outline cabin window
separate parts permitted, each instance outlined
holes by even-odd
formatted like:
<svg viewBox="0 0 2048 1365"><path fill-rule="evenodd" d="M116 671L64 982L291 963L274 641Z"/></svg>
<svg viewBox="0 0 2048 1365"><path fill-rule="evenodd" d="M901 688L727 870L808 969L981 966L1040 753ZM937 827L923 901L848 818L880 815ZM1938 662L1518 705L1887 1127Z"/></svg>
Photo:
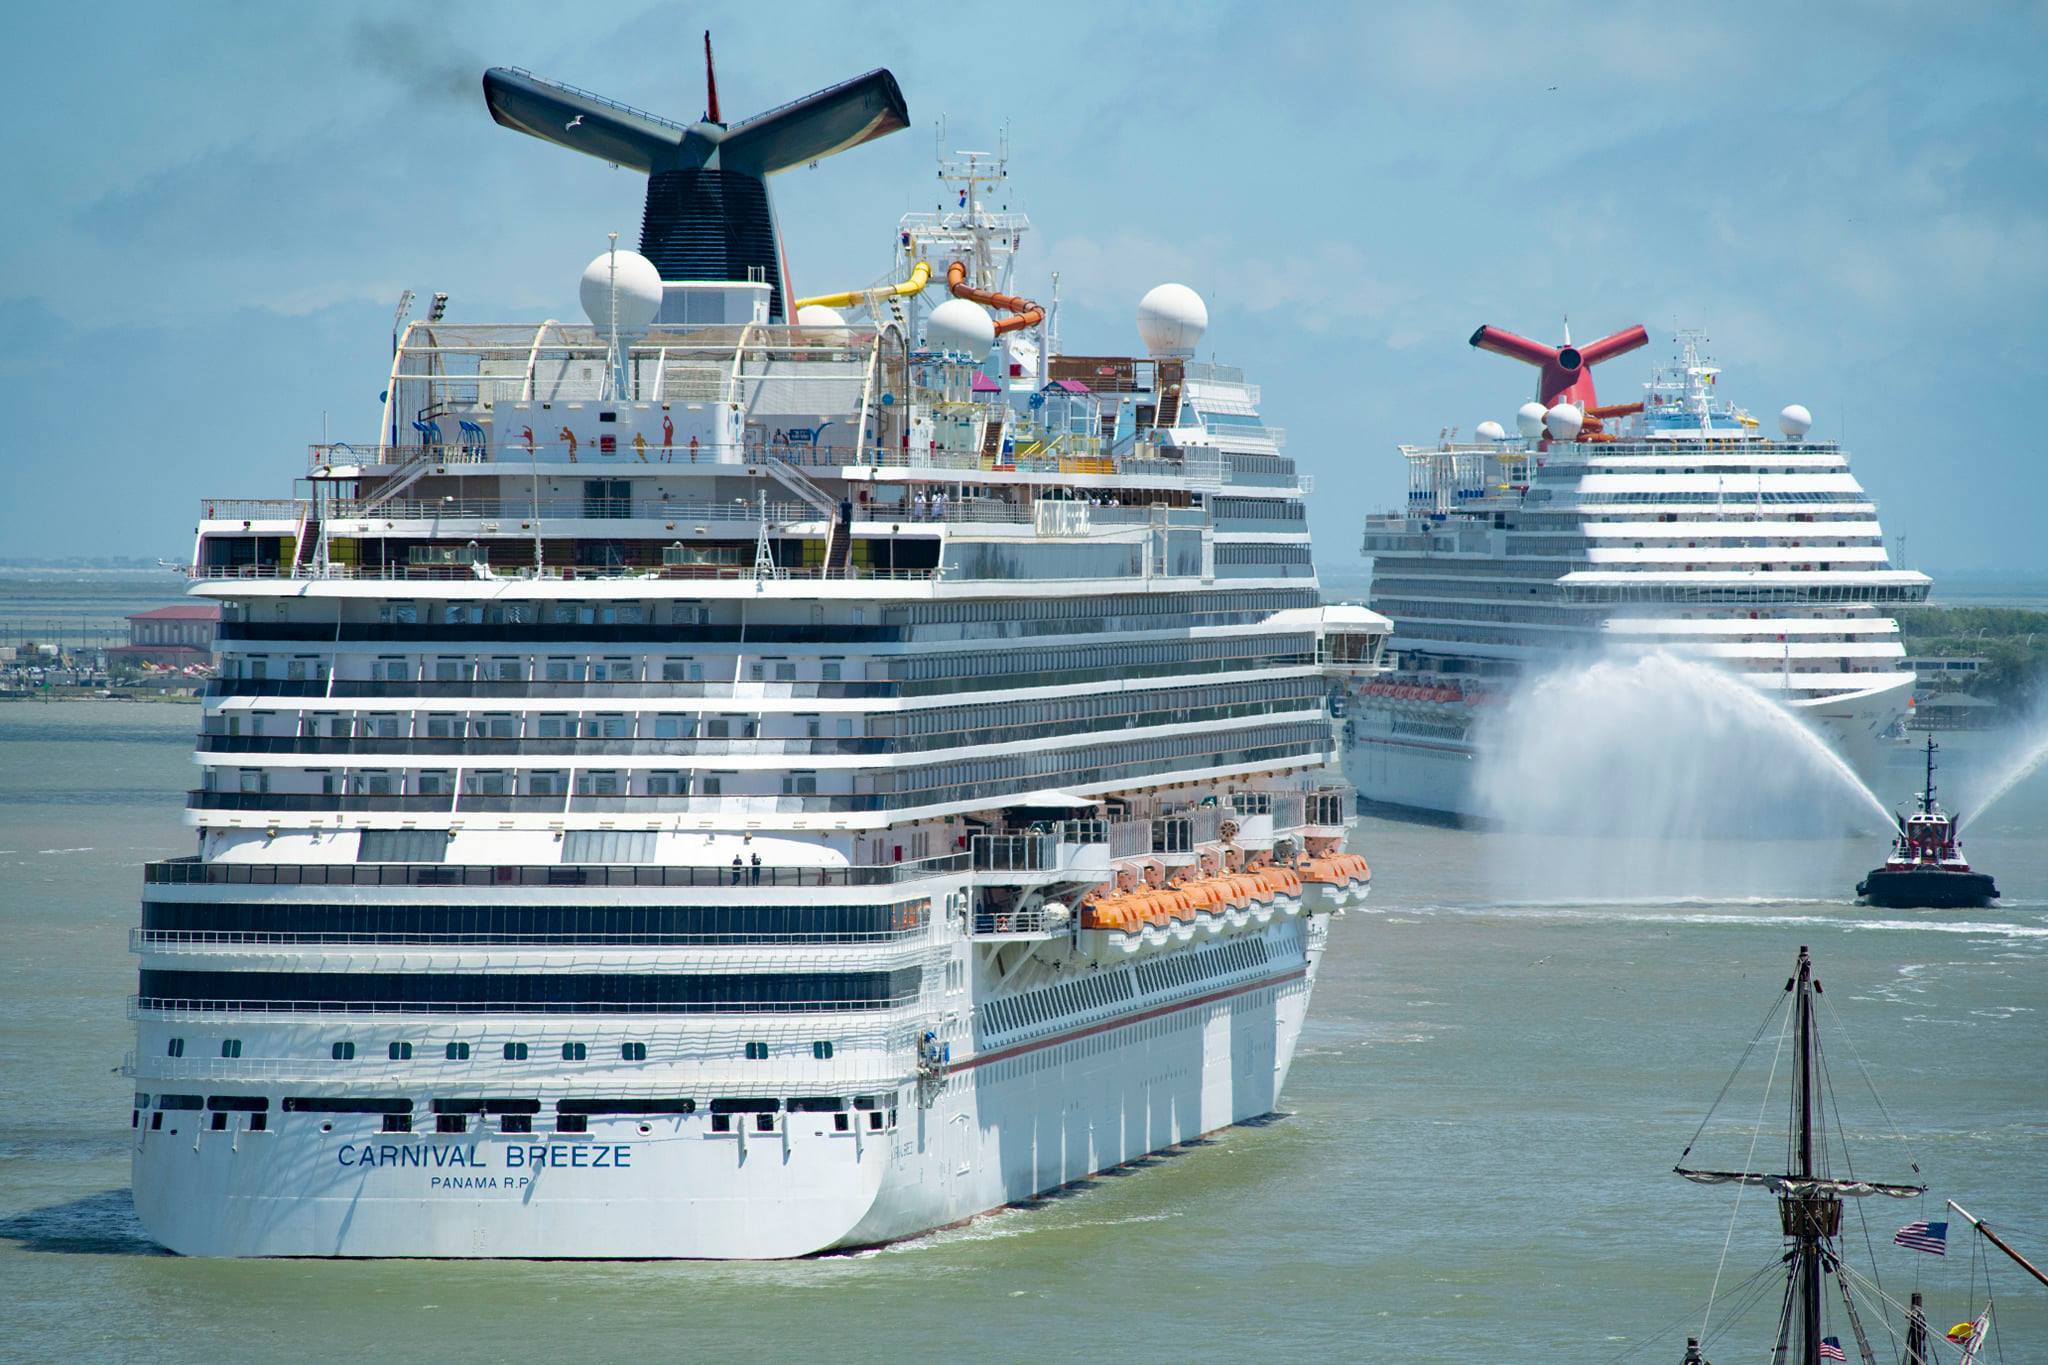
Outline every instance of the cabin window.
<svg viewBox="0 0 2048 1365"><path fill-rule="evenodd" d="M436 1120L436 1132L458 1134L466 1132L466 1124L467 1116L462 1114L438 1114Z"/></svg>
<svg viewBox="0 0 2048 1365"><path fill-rule="evenodd" d="M356 1048L354 1042L339 1042L332 1045L331 1050L331 1059L338 1061L354 1060L356 1055Z"/></svg>
<svg viewBox="0 0 2048 1365"><path fill-rule="evenodd" d="M183 1038L170 1038L167 1044L166 1055L173 1058L184 1056L185 1041Z"/></svg>
<svg viewBox="0 0 2048 1365"><path fill-rule="evenodd" d="M711 1130L716 1133L726 1133L731 1131L731 1115L719 1113L711 1116L710 1124Z"/></svg>
<svg viewBox="0 0 2048 1365"><path fill-rule="evenodd" d="M775 1128L775 1116L771 1113L761 1113L756 1115L755 1122L756 1130L762 1132L773 1132Z"/></svg>
<svg viewBox="0 0 2048 1365"><path fill-rule="evenodd" d="M745 1046L745 1057L750 1060L766 1060L768 1056L768 1045L764 1042L747 1042Z"/></svg>
<svg viewBox="0 0 2048 1365"><path fill-rule="evenodd" d="M413 1055L413 1045L409 1042L391 1042L388 1046L388 1059L393 1060L410 1060Z"/></svg>
<svg viewBox="0 0 2048 1365"><path fill-rule="evenodd" d="M501 1131L510 1134L532 1133L532 1116L523 1114L513 1115L508 1114L503 1116L501 1120Z"/></svg>
<svg viewBox="0 0 2048 1365"><path fill-rule="evenodd" d="M834 1128L836 1132L846 1132L850 1130L850 1115L844 1112L834 1113Z"/></svg>
<svg viewBox="0 0 2048 1365"><path fill-rule="evenodd" d="M469 1060L471 1053L471 1045L465 1042L451 1042L445 1046L445 1056L447 1060Z"/></svg>
<svg viewBox="0 0 2048 1365"><path fill-rule="evenodd" d="M524 1061L528 1059L528 1044L522 1042L518 1043L509 1043L503 1044L503 1059L510 1061Z"/></svg>
<svg viewBox="0 0 2048 1365"><path fill-rule="evenodd" d="M228 1126L229 1115L224 1112L215 1112L210 1117L210 1126L213 1131L225 1131Z"/></svg>
<svg viewBox="0 0 2048 1365"><path fill-rule="evenodd" d="M239 1058L242 1054L242 1041L238 1039L224 1039L221 1044L221 1051L220 1055L224 1058Z"/></svg>
<svg viewBox="0 0 2048 1365"><path fill-rule="evenodd" d="M586 1133L588 1129L588 1116L581 1114L559 1114L556 1121L556 1131L560 1133Z"/></svg>
<svg viewBox="0 0 2048 1365"><path fill-rule="evenodd" d="M580 1042L562 1043L561 1051L562 1059L566 1061L582 1061L587 1059L587 1045Z"/></svg>
<svg viewBox="0 0 2048 1365"><path fill-rule="evenodd" d="M387 1113L383 1115L382 1131L408 1133L412 1131L412 1118L411 1114L395 1113Z"/></svg>
<svg viewBox="0 0 2048 1365"><path fill-rule="evenodd" d="M646 1044L638 1042L628 1042L621 1045L621 1052L622 1060L629 1061L645 1061L647 1056Z"/></svg>
<svg viewBox="0 0 2048 1365"><path fill-rule="evenodd" d="M830 1060L833 1055L833 1043L829 1041L813 1041L812 1048L814 1058L820 1060Z"/></svg>

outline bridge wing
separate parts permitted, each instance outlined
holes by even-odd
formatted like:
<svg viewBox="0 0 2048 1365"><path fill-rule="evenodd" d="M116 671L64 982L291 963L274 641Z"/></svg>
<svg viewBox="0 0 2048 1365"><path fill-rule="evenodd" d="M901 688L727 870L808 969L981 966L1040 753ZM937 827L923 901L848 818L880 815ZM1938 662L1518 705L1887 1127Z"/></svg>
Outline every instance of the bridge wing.
<svg viewBox="0 0 2048 1365"><path fill-rule="evenodd" d="M514 68L492 68L484 74L483 87L489 112L498 124L642 173L670 167L688 132L683 125Z"/></svg>
<svg viewBox="0 0 2048 1365"><path fill-rule="evenodd" d="M887 69L878 69L730 126L719 147L720 165L726 170L765 175L827 156L909 126L907 103L893 75Z"/></svg>

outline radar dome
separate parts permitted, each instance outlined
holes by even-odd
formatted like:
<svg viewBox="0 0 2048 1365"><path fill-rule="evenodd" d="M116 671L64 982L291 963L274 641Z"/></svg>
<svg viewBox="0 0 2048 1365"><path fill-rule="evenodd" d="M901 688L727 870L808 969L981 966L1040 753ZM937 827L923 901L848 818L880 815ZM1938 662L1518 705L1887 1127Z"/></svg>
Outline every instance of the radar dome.
<svg viewBox="0 0 2048 1365"><path fill-rule="evenodd" d="M1476 435L1483 440L1499 442L1506 439L1506 432L1503 426L1496 421L1488 420L1480 422L1476 429Z"/></svg>
<svg viewBox="0 0 2048 1365"><path fill-rule="evenodd" d="M824 328L837 328L847 326L844 317L838 310L818 304L808 304L797 309L796 323L800 326Z"/></svg>
<svg viewBox="0 0 2048 1365"><path fill-rule="evenodd" d="M1546 410L1540 402L1531 401L1522 405L1518 410L1516 418L1517 428L1524 437L1532 440L1540 437L1544 433Z"/></svg>
<svg viewBox="0 0 2048 1365"><path fill-rule="evenodd" d="M1155 287L1145 294L1138 305L1137 324L1141 341L1152 358L1191 358L1208 324L1206 304L1194 290L1179 283L1166 283Z"/></svg>
<svg viewBox="0 0 2048 1365"><path fill-rule="evenodd" d="M1778 420L1781 431L1788 438L1797 439L1806 435L1813 425L1813 419L1809 410L1801 404L1791 404L1781 410Z"/></svg>
<svg viewBox="0 0 2048 1365"><path fill-rule="evenodd" d="M1549 409L1544 418L1544 426L1552 438L1558 440L1572 440L1581 432L1585 416L1580 409L1570 403L1559 403Z"/></svg>
<svg viewBox="0 0 2048 1365"><path fill-rule="evenodd" d="M584 311L601 335L608 335L613 326L612 309L613 290L616 283L617 316L616 323L619 333L635 335L645 332L654 319L662 301L663 285L655 264L635 251L621 250L599 254L583 272L579 294Z"/></svg>
<svg viewBox="0 0 2048 1365"><path fill-rule="evenodd" d="M966 299L954 298L942 302L931 311L926 324L926 344L930 350L965 354L978 361L986 357L995 340L994 322L983 307Z"/></svg>

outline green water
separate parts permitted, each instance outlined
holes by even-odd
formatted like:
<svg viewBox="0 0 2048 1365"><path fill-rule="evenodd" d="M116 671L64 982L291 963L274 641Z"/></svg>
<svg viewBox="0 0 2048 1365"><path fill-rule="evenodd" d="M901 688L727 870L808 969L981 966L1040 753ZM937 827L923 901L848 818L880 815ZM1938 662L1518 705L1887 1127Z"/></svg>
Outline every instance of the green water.
<svg viewBox="0 0 2048 1365"><path fill-rule="evenodd" d="M1863 1173L1903 1175L1916 1156L1933 1186L2048 1254L2048 783L2038 776L1972 832L1970 853L2008 892L1999 910L1940 913L1859 911L1840 892L1881 850L1819 845L1774 900L1514 904L1521 852L1487 834L1366 821L1355 841L1376 867L1370 908L1338 920L1282 1115L1061 1197L879 1252L783 1265L199 1262L156 1254L134 1224L126 1194L129 1085L113 1071L129 1041L121 1004L134 979L125 944L143 859L187 851L178 795L191 781L189 708L83 702L0 708L0 1058L0 1359L218 1361L280 1357L581 1360L739 1352L770 1358L1202 1359L1305 1352L1376 1361L1543 1361L1678 1360L1680 1336L1648 1337L1699 1313L1729 1229L1734 1191L1685 1185L1668 1171L1785 978L1799 943L1811 944L1848 1041L1829 1040L1837 1092ZM1939 1199L1867 1208L1886 1289L1924 1288L1943 1326L1965 1315L1972 1271L1966 1238L1945 1261L1890 1247L1895 1226L1939 1213ZM1992 1266L2005 1361L2048 1361L2048 1295L2003 1262ZM1723 1292L1777 1253L1774 1211L1751 1194L1735 1222ZM1761 1090L1759 1070L1694 1156L1739 1165ZM1709 1353L1719 1362L1762 1359L1766 1306ZM1853 1070L1852 1041L1906 1135L1895 1141ZM1854 1208L1848 1241L1868 1270ZM1758 1164L1783 1143L1766 1132Z"/></svg>

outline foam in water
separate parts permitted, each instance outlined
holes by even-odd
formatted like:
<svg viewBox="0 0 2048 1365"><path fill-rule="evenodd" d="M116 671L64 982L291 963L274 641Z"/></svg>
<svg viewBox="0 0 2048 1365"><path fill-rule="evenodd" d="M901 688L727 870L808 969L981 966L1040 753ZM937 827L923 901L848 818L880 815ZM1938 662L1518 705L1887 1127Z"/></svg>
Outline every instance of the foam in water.
<svg viewBox="0 0 2048 1365"><path fill-rule="evenodd" d="M1660 651L1573 661L1530 679L1478 726L1475 791L1482 812L1511 835L1496 850L1519 890L1552 889L1567 895L1641 896L1837 889L1843 830L1889 834L1893 815L1854 771L1820 737L1768 697L1709 664ZM1828 837L1825 847L1798 841Z"/></svg>

